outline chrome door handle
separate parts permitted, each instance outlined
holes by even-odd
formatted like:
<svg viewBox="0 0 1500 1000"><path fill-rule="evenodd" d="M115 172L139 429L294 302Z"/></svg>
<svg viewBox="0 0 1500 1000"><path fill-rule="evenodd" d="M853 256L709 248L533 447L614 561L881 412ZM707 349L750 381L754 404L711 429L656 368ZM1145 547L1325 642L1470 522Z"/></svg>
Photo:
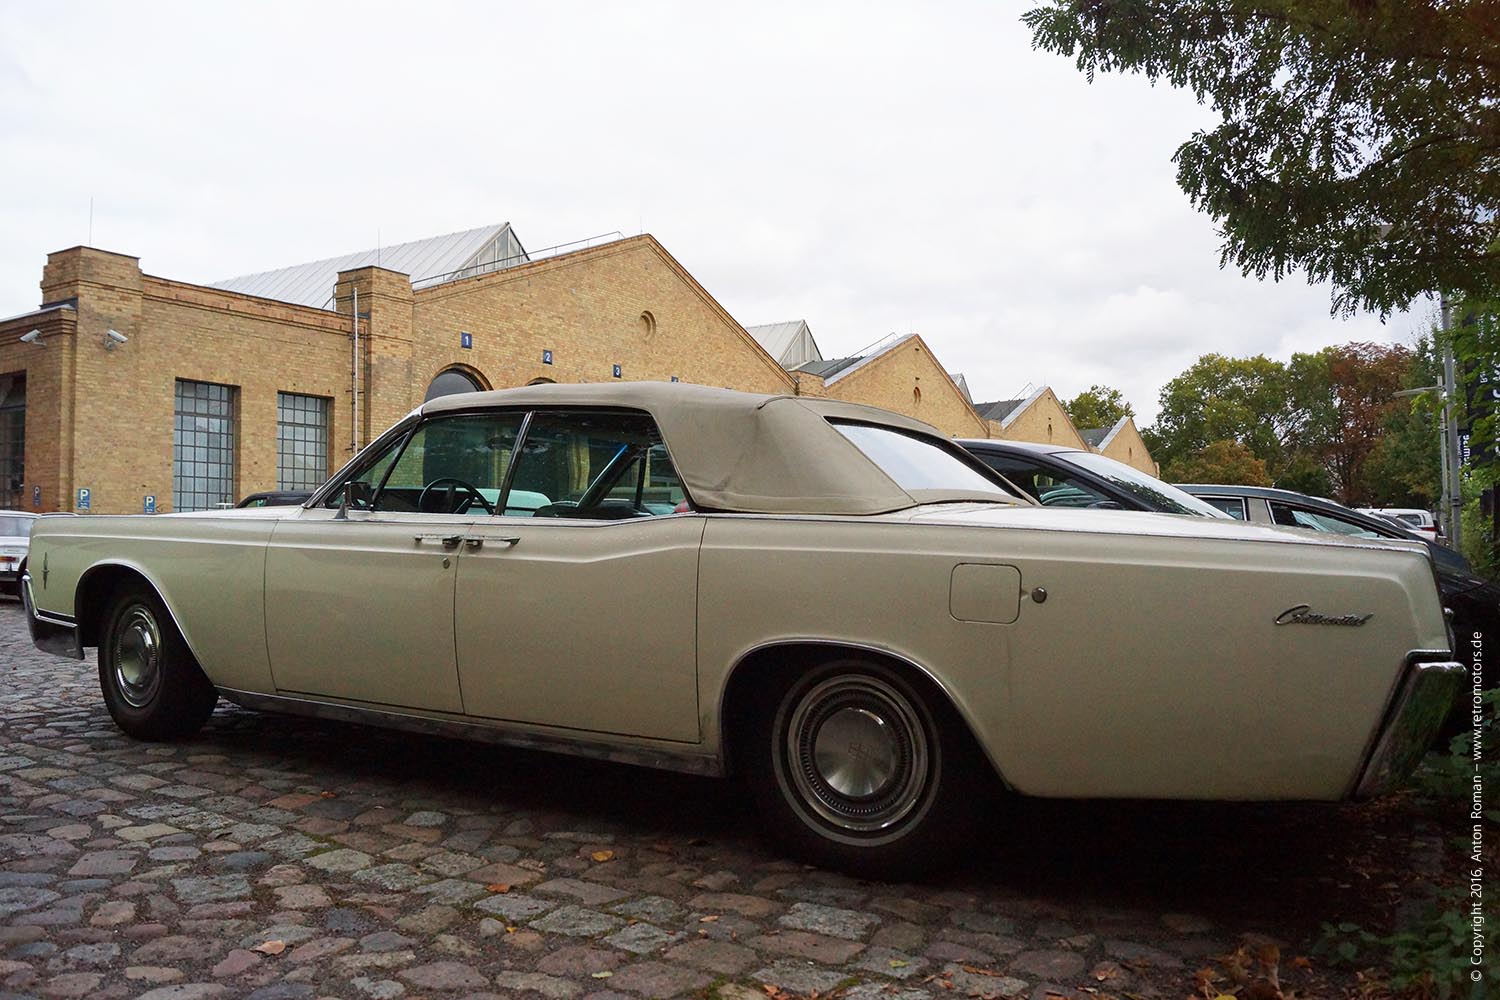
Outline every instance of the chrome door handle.
<svg viewBox="0 0 1500 1000"><path fill-rule="evenodd" d="M413 536L417 543L431 540L440 542L445 549L456 549L465 538L462 534L447 535L443 534L418 534Z"/></svg>
<svg viewBox="0 0 1500 1000"><path fill-rule="evenodd" d="M474 550L481 548L486 541L490 541L504 544L508 546L515 546L520 540L520 536L480 536L478 537L471 537L466 539L466 544L469 549Z"/></svg>

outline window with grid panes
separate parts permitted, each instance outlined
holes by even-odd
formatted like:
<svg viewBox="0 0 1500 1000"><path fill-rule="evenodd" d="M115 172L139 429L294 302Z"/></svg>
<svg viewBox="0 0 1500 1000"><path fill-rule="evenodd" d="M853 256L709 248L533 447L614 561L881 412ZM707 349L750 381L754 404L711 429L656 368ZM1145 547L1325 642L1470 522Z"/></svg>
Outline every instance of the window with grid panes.
<svg viewBox="0 0 1500 1000"><path fill-rule="evenodd" d="M321 397L281 392L278 396L277 454L278 490L315 490L327 479L329 443L329 400Z"/></svg>
<svg viewBox="0 0 1500 1000"><path fill-rule="evenodd" d="M26 379L24 372L0 377L0 507L17 508L25 505L25 471L24 467L25 443Z"/></svg>
<svg viewBox="0 0 1500 1000"><path fill-rule="evenodd" d="M177 379L175 390L173 490L173 509L179 511L206 510L235 501L235 387Z"/></svg>

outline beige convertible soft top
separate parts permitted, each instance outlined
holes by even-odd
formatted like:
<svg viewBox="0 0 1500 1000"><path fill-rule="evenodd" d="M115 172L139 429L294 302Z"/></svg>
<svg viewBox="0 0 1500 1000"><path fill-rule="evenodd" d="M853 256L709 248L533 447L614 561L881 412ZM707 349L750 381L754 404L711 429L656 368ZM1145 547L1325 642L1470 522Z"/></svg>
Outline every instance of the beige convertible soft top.
<svg viewBox="0 0 1500 1000"><path fill-rule="evenodd" d="M753 513L873 514L915 506L920 500L900 488L856 447L827 423L829 417L887 426L947 440L931 425L874 407L810 397L755 394L682 383L630 382L613 384L547 384L504 390L441 396L422 405L424 414L492 407L618 407L646 411L656 420L679 473L694 501L702 508Z"/></svg>

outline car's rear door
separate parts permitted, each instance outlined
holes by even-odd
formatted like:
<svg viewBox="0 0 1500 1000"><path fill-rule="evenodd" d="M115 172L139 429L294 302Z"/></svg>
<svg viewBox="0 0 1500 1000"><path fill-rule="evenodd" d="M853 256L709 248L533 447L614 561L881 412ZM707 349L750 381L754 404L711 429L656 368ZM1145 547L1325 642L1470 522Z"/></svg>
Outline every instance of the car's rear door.
<svg viewBox="0 0 1500 1000"><path fill-rule="evenodd" d="M696 666L697 566L704 525L702 516L672 512L685 495L653 423L645 414L611 411L536 411L527 429L508 489L513 501L500 516L472 518L459 568L455 611L458 671L468 715L568 729L693 742L699 737Z"/></svg>

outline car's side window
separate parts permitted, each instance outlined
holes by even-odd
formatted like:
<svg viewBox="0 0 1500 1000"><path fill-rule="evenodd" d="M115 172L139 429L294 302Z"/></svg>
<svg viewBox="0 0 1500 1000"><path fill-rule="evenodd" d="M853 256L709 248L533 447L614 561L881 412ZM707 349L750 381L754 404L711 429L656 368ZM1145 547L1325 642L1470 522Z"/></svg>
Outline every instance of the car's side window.
<svg viewBox="0 0 1500 1000"><path fill-rule="evenodd" d="M1245 502L1242 498L1234 497L1204 496L1199 498L1235 519L1246 520L1247 516Z"/></svg>
<svg viewBox="0 0 1500 1000"><path fill-rule="evenodd" d="M645 414L575 411L557 412L537 411L527 430L502 513L509 516L615 519L672 514L687 497L653 420Z"/></svg>
<svg viewBox="0 0 1500 1000"><path fill-rule="evenodd" d="M482 511L492 514L497 508L524 415L517 412L458 414L431 419L418 426L380 479L372 479L373 509L380 511L397 511L448 515Z"/></svg>
<svg viewBox="0 0 1500 1000"><path fill-rule="evenodd" d="M392 465L400 454L409 434L399 434L378 453L361 463L360 467L323 500L323 507L338 508L344 503L345 495L352 484L360 487L355 498L348 503L351 509L368 510L376 489L383 483Z"/></svg>
<svg viewBox="0 0 1500 1000"><path fill-rule="evenodd" d="M989 454L975 456L1011 482L1037 499L1043 506L1086 508L1109 502L1110 498L1089 484L1079 481L1079 479L1019 458Z"/></svg>
<svg viewBox="0 0 1500 1000"><path fill-rule="evenodd" d="M1368 538L1380 538L1382 535L1361 525L1327 514L1294 507L1286 504L1273 502L1271 506L1273 517L1277 524L1307 528L1312 530Z"/></svg>

